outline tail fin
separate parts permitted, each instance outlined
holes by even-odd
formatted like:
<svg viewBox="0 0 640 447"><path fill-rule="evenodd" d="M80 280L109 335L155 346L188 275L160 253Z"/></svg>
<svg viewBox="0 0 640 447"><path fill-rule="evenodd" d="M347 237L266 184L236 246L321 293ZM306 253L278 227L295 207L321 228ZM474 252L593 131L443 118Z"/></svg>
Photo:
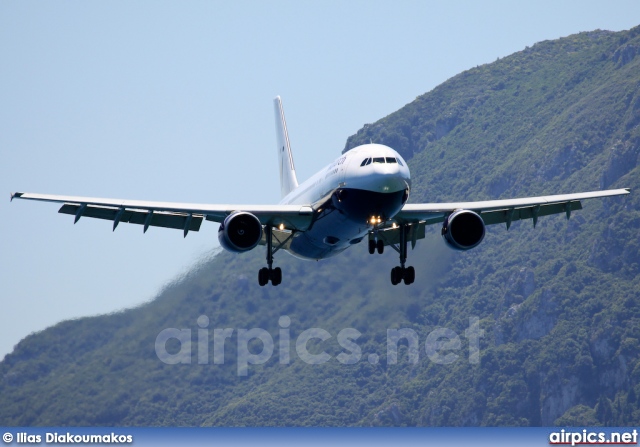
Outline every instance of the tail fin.
<svg viewBox="0 0 640 447"><path fill-rule="evenodd" d="M298 183L295 171L286 124L281 98L278 95L274 100L276 120L276 129L278 149L278 155L280 171L281 193L283 198L289 193L298 187Z"/></svg>

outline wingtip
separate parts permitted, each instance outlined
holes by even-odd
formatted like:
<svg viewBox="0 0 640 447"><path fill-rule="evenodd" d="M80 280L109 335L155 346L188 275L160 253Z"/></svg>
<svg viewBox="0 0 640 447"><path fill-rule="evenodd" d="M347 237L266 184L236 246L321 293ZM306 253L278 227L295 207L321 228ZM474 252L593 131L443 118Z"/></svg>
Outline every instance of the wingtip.
<svg viewBox="0 0 640 447"><path fill-rule="evenodd" d="M13 192L15 193L10 193L10 201L14 201L12 200L16 197L20 198L21 197L23 193L17 192Z"/></svg>

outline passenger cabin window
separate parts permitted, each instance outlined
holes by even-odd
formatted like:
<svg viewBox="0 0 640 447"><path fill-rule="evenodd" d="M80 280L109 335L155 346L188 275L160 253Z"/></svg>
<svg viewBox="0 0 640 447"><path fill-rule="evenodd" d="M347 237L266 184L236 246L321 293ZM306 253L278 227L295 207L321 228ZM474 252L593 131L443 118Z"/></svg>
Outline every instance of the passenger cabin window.
<svg viewBox="0 0 640 447"><path fill-rule="evenodd" d="M386 157L386 163L397 163L396 158L392 157Z"/></svg>
<svg viewBox="0 0 640 447"><path fill-rule="evenodd" d="M383 157L375 157L377 158L373 158L373 163L380 163L384 164L385 162L385 158Z"/></svg>

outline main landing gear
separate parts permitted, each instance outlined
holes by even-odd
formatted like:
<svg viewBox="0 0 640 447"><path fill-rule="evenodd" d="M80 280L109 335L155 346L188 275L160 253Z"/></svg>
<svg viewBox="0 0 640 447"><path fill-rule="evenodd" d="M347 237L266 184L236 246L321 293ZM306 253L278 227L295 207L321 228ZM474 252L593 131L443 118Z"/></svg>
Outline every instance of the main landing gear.
<svg viewBox="0 0 640 447"><path fill-rule="evenodd" d="M273 234L271 225L267 225L264 229L266 237L267 253L266 257L268 266L260 269L258 275L258 281L260 286L265 286L270 280L273 287L282 283L282 271L280 267L273 268L273 255L286 243L288 239L281 243L274 249L273 246Z"/></svg>
<svg viewBox="0 0 640 447"><path fill-rule="evenodd" d="M278 285L282 282L282 270L278 267L274 268L268 267L270 268L264 267L259 270L258 278L259 278L259 286L265 286L270 280L274 287Z"/></svg>
<svg viewBox="0 0 640 447"><path fill-rule="evenodd" d="M407 258L407 234L410 228L405 224L399 226L399 248L392 244L392 247L400 254L400 266L394 267L391 271L391 284L396 285L403 281L404 281L405 285L411 285L415 280L415 270L413 266L405 267L405 265Z"/></svg>
<svg viewBox="0 0 640 447"><path fill-rule="evenodd" d="M415 280L415 270L413 266L406 267L400 266L396 266L391 271L391 282L394 286L398 284L404 280L405 285L411 285Z"/></svg>
<svg viewBox="0 0 640 447"><path fill-rule="evenodd" d="M395 244L389 245L400 254L400 266L394 267L391 271L391 284L396 285L404 281L405 285L411 285L415 280L415 270L413 266L406 267L405 265L407 258L407 235L409 231L409 226L405 224L399 226L399 243L397 247ZM384 243L382 239L378 238L377 231L375 237L369 240L369 253L374 254L376 250L380 254L382 254L384 250Z"/></svg>

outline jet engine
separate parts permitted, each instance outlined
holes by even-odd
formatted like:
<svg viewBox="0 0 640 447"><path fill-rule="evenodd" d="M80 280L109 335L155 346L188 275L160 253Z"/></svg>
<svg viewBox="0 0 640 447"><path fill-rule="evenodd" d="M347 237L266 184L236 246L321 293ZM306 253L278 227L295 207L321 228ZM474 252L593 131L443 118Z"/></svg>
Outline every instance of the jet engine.
<svg viewBox="0 0 640 447"><path fill-rule="evenodd" d="M457 250L468 250L474 248L483 240L485 233L485 225L483 219L475 212L468 210L456 210L445 219L442 229L442 235L448 245Z"/></svg>
<svg viewBox="0 0 640 447"><path fill-rule="evenodd" d="M237 253L248 251L256 247L262 238L262 224L256 216L248 212L236 212L226 217L219 227L218 236L219 241L222 247L229 251Z"/></svg>

